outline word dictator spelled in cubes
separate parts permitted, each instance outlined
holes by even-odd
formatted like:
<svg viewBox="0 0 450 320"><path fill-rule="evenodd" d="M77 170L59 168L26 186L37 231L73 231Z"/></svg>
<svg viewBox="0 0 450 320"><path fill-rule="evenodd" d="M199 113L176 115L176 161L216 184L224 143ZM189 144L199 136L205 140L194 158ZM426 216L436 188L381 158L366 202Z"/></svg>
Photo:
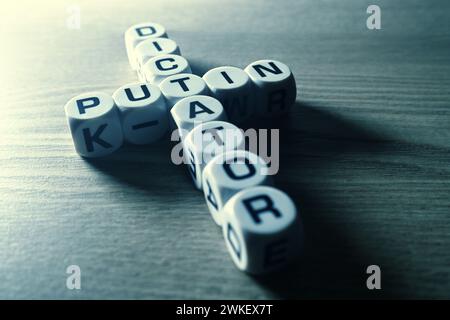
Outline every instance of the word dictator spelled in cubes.
<svg viewBox="0 0 450 320"><path fill-rule="evenodd" d="M65 114L76 152L84 158L104 157L120 149L124 142L137 145L151 144L164 138L172 129L179 134L183 161L192 177L194 187L202 191L212 219L221 228L225 243L232 260L239 269L252 274L262 274L283 268L300 255L303 239L302 224L294 203L287 194L273 187L273 181L267 160L248 148L248 136L239 126L260 118L272 118L286 114L295 103L297 94L295 78L287 64L274 60L259 60L251 63L243 69L233 66L224 66L211 69L201 76L194 74L187 59L181 55L181 49L173 39L169 38L165 28L157 23L145 22L131 26L125 33L125 47L131 69L136 71L138 79L117 89L111 94L96 91L83 93L72 98L65 104Z"/></svg>

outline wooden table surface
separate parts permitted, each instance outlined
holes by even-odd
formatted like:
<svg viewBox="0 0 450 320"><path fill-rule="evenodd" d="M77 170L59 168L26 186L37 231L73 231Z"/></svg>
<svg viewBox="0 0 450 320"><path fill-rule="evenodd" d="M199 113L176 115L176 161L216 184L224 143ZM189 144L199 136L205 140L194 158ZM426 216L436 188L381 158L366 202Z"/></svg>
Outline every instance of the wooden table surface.
<svg viewBox="0 0 450 320"><path fill-rule="evenodd" d="M382 9L382 30L373 31L366 28L368 2L356 0L340 1L297 0L279 1L72 1L14 2L1 8L0 21L1 54L0 76L0 298L86 298L193 299L328 298L450 298L450 36L449 1L375 1ZM184 167L170 163L171 145L165 141L148 147L125 146L109 160L87 161L76 155L66 123L63 106L73 96L88 90L100 90L110 93L123 84L137 80L128 65L122 33L133 23L149 20L162 23L200 76L210 68L222 65L244 67L252 61L265 58L279 59L291 67L298 85L297 103L281 129L281 169L276 178L277 187L288 192L298 205L306 234L304 259L284 273L256 279L236 270L226 250L221 233L210 217L201 194L193 188ZM380 265L382 290L370 292L366 287L366 266ZM66 289L66 267L72 264L81 266L81 290ZM68 6L76 4L81 10L81 30L67 29Z"/></svg>

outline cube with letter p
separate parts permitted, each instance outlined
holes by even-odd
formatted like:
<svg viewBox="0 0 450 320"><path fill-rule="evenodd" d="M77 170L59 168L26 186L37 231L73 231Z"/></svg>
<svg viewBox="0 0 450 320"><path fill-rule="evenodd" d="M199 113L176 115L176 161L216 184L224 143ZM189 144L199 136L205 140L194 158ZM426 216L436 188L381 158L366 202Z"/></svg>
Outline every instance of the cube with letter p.
<svg viewBox="0 0 450 320"><path fill-rule="evenodd" d="M123 136L118 108L110 95L100 92L89 92L77 96L71 99L65 106L65 111L69 127L77 153L84 157L88 158L105 156L110 154L119 148L123 142Z"/></svg>

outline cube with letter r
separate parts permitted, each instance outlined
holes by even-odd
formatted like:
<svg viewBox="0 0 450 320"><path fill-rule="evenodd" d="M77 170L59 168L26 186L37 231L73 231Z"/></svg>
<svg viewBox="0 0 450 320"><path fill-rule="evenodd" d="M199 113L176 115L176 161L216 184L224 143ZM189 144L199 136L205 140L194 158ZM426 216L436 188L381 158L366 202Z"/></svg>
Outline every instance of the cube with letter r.
<svg viewBox="0 0 450 320"><path fill-rule="evenodd" d="M294 203L284 192L269 186L255 186L243 190L233 196L224 206L222 214L222 228L226 246L233 261L239 269L252 274L263 274L284 268L301 253L303 237L303 229Z"/></svg>

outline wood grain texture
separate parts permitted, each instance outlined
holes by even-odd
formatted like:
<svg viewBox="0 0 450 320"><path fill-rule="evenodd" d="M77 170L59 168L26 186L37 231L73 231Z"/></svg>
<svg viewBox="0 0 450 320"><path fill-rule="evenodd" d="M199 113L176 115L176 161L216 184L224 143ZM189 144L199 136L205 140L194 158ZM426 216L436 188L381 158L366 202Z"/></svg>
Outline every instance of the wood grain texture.
<svg viewBox="0 0 450 320"><path fill-rule="evenodd" d="M284 1L160 1L115 1L47 1L12 4L1 12L0 116L0 298L71 298L180 299L190 298L231 299L347 297L374 298L450 298L450 26L448 1L376 1L382 9L382 31L368 31L365 25L367 3L355 0L343 1L292 0ZM218 229L209 216L201 194L193 188L185 170L170 163L170 146L166 141L150 147L125 147L108 160L86 161L76 155L65 121L63 106L72 96L88 90L102 90L110 93L123 84L137 79L128 66L122 34L130 24L150 20L166 25L170 36L177 41L198 75L218 65L246 66L249 62L263 58L279 59L290 66L298 82L298 103L281 125L281 169L275 180L279 188L289 192L299 207L305 228L306 246L303 260L283 274L256 279L238 271L231 262ZM67 291L65 268L72 263L82 268L82 291ZM382 291L367 291L365 268L372 263L382 268ZM65 28L67 4L79 3L83 20L80 31Z"/></svg>

